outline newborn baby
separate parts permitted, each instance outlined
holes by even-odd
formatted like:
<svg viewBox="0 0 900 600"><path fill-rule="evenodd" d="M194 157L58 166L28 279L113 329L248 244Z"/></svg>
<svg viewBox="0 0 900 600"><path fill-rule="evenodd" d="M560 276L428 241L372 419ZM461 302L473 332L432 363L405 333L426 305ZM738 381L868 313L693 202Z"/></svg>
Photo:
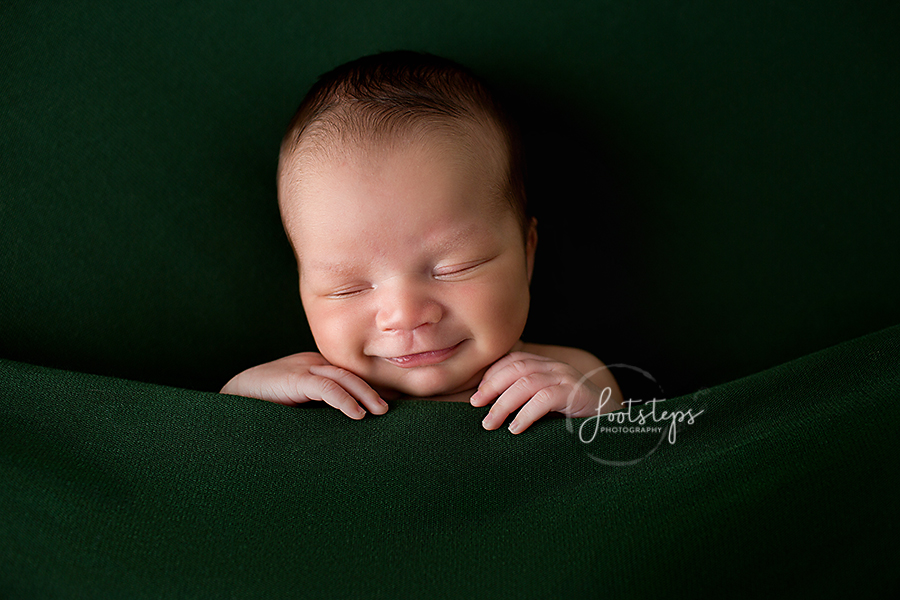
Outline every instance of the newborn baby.
<svg viewBox="0 0 900 600"><path fill-rule="evenodd" d="M433 56L401 51L366 57L340 67L322 77L304 99L282 143L278 172L278 198L283 224L297 259L300 297L319 352L303 352L249 369L231 379L221 392L290 404L321 400L355 419L389 410L384 399L421 398L470 402L474 406L492 405L482 425L495 430L516 410L508 430L517 434L551 411L582 418L621 409L621 395L612 375L593 354L573 348L521 342L529 307L529 287L537 242L536 221L528 215L518 143L508 118L483 83L461 66Z"/></svg>

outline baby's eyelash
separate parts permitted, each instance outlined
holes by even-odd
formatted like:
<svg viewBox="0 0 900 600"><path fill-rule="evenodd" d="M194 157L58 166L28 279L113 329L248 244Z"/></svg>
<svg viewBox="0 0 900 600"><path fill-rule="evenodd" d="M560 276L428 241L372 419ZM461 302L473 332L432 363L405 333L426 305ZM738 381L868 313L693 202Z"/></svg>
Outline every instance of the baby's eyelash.
<svg viewBox="0 0 900 600"><path fill-rule="evenodd" d="M327 297L337 299L349 298L363 293L369 289L371 289L367 287L357 287L336 291L326 295Z"/></svg>
<svg viewBox="0 0 900 600"><path fill-rule="evenodd" d="M444 267L435 268L433 275L438 278L447 277L459 276L467 273L486 263L492 259L484 259L476 261Z"/></svg>

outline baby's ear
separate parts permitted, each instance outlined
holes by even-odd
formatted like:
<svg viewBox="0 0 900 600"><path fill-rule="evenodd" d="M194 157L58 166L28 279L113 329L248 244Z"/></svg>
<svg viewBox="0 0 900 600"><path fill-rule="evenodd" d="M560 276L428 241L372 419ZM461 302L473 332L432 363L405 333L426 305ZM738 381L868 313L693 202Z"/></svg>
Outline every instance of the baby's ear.
<svg viewBox="0 0 900 600"><path fill-rule="evenodd" d="M537 230L537 219L532 217L526 237L525 243L526 249L527 274L529 285L531 280L533 270L535 253L538 239Z"/></svg>

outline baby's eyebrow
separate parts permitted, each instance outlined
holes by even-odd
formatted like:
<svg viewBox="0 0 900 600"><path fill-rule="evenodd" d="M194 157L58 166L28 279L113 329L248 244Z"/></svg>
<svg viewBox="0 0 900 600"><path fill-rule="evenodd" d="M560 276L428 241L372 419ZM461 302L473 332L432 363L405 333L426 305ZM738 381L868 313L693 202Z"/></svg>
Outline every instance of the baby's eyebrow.
<svg viewBox="0 0 900 600"><path fill-rule="evenodd" d="M435 242L434 249L439 252L446 252L466 245L471 244L474 232L472 228L458 228L450 234Z"/></svg>
<svg viewBox="0 0 900 600"><path fill-rule="evenodd" d="M357 273L356 269L346 263L317 260L313 261L305 260L300 262L300 276L303 277L305 273L310 274L312 273L337 278L349 278L353 276Z"/></svg>
<svg viewBox="0 0 900 600"><path fill-rule="evenodd" d="M436 256L469 246L485 238L485 232L476 227L460 227L429 242L423 241L425 253ZM305 268L308 272L343 278L351 278L359 273L359 265L354 265L344 261L330 261L326 259L302 259L301 264L301 275ZM363 263L368 264L372 261L366 259Z"/></svg>

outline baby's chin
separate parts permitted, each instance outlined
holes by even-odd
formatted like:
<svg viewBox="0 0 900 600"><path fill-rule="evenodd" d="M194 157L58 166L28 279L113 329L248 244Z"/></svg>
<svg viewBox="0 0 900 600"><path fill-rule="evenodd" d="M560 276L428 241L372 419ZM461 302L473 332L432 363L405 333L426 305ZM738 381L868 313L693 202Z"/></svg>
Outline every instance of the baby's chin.
<svg viewBox="0 0 900 600"><path fill-rule="evenodd" d="M465 391L474 390L478 385L484 373L485 368L467 377L449 377L443 376L439 373L412 373L408 376L398 380L383 384L373 383L373 387L384 398L388 400L405 397L416 398L430 398L454 395Z"/></svg>

